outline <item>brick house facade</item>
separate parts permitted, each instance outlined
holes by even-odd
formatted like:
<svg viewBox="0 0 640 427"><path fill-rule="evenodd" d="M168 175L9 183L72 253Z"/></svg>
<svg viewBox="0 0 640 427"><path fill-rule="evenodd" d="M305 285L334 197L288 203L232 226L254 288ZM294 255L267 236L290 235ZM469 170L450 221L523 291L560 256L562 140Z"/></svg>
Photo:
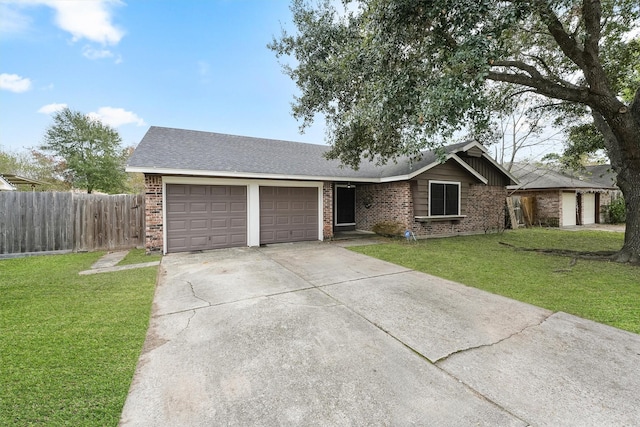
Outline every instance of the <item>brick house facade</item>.
<svg viewBox="0 0 640 427"><path fill-rule="evenodd" d="M487 232L503 228L506 186L517 181L488 155L486 149L474 141L445 147L445 157L427 151L419 161L400 161L384 166L364 162L356 172L324 158L327 147L314 145L184 130L152 127L136 149L126 170L145 174L146 250L172 252L308 240L325 240L333 238L338 231L353 229L372 231L380 222L396 222L403 229L412 231L418 236L449 235Z"/></svg>

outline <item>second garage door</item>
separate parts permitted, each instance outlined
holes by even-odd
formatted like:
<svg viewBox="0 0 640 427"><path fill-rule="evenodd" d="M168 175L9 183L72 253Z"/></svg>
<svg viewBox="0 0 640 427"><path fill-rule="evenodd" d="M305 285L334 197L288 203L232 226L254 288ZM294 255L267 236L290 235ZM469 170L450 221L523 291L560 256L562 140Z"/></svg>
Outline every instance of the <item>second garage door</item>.
<svg viewBox="0 0 640 427"><path fill-rule="evenodd" d="M318 189L314 187L268 187L260 186L260 244L279 243L288 242L318 240Z"/></svg>
<svg viewBox="0 0 640 427"><path fill-rule="evenodd" d="M247 245L247 199L246 186L229 186L166 184L166 208L167 252L176 252L213 249Z"/></svg>
<svg viewBox="0 0 640 427"><path fill-rule="evenodd" d="M562 226L572 226L576 225L576 193L562 192Z"/></svg>
<svg viewBox="0 0 640 427"><path fill-rule="evenodd" d="M596 201L595 194L591 193L584 193L582 196L583 221L583 225L593 224L596 223Z"/></svg>

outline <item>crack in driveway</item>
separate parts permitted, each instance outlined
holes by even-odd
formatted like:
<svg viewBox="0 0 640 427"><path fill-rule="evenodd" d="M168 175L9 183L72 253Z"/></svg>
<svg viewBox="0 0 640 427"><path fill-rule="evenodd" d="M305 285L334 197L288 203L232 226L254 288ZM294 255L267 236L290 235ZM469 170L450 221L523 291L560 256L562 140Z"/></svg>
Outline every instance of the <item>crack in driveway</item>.
<svg viewBox="0 0 640 427"><path fill-rule="evenodd" d="M495 346L512 338L523 333L529 329L536 328L540 326L544 323L551 317L557 313L552 311L550 314L546 315L537 323L528 325L523 328L512 333L505 337L498 340L497 341L470 347L457 350L435 360L431 363L438 364L443 362L453 356L471 351L482 348Z"/></svg>

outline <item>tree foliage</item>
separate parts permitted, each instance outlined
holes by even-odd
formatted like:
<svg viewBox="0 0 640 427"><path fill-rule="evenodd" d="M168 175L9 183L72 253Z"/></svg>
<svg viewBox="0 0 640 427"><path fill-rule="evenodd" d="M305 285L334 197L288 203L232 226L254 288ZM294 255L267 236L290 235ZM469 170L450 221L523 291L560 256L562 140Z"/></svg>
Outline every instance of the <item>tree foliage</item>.
<svg viewBox="0 0 640 427"><path fill-rule="evenodd" d="M382 162L403 155L419 157L421 149L437 146L451 140L455 132L468 127L481 142L489 128L491 100L495 94L491 85L507 85L548 98L550 108L573 124L578 115L591 114L595 126L601 134L627 204L628 217L638 216L637 223L628 221L624 247L619 259L640 261L640 87L637 83L638 35L629 35L640 24L640 4L635 0L395 0L343 1L344 10L338 10L334 2L328 0L312 5L302 0L294 0L291 7L297 34L285 32L269 45L280 58L291 57L294 65L284 65L285 71L295 81L301 93L294 101L293 113L306 127L318 113L325 117L331 149L327 155L355 168L363 158ZM626 101L622 96L625 90L629 92Z"/></svg>
<svg viewBox="0 0 640 427"><path fill-rule="evenodd" d="M61 172L72 184L74 188L86 189L88 193L98 190L110 193L125 192L127 176L124 170L127 153L120 145L121 139L116 130L80 112L66 108L54 114L53 123L46 131L43 144L39 147L42 151L53 153L55 159L63 164L64 168Z"/></svg>
<svg viewBox="0 0 640 427"><path fill-rule="evenodd" d="M69 189L70 185L61 177L59 173L64 167L54 160L52 156L48 156L35 150L28 152L15 152L0 150L0 174L12 174L17 175L38 181L42 184L35 187L37 191L64 191ZM34 189L29 185L18 185L18 190L31 191Z"/></svg>

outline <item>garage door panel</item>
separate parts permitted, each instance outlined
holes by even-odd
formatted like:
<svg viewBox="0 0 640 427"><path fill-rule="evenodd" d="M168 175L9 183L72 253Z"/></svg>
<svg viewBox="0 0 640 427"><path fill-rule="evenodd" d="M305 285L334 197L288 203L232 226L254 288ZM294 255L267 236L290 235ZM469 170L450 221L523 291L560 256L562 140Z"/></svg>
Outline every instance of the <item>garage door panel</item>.
<svg viewBox="0 0 640 427"><path fill-rule="evenodd" d="M206 213L207 211L207 203L201 202L190 202L188 207L188 211L190 214L197 213Z"/></svg>
<svg viewBox="0 0 640 427"><path fill-rule="evenodd" d="M190 245L193 247L197 247L202 248L206 247L208 242L209 238L204 236L200 236L196 237L192 237L188 240L190 240Z"/></svg>
<svg viewBox="0 0 640 427"><path fill-rule="evenodd" d="M201 230L205 230L207 229L209 225L209 221L204 219L199 219L197 220L190 220L189 223L189 229L193 231Z"/></svg>
<svg viewBox="0 0 640 427"><path fill-rule="evenodd" d="M235 228L239 228L246 229L246 223L247 225L246 218L231 218L230 221L230 226Z"/></svg>
<svg viewBox="0 0 640 427"><path fill-rule="evenodd" d="M314 187L260 187L260 243L262 244L311 240L318 240L318 189Z"/></svg>
<svg viewBox="0 0 640 427"><path fill-rule="evenodd" d="M191 185L193 186L188 186L188 191L185 193L191 196L198 196L205 197L207 194L207 190L208 190L207 186L203 186Z"/></svg>
<svg viewBox="0 0 640 427"><path fill-rule="evenodd" d="M245 214L246 212L246 203L234 202L233 201L230 205L230 212L235 213L240 213Z"/></svg>
<svg viewBox="0 0 640 427"><path fill-rule="evenodd" d="M167 225L168 229L170 228L174 230L183 230L181 231L187 230L187 221L185 220L172 220L167 222Z"/></svg>
<svg viewBox="0 0 640 427"><path fill-rule="evenodd" d="M227 212L228 210L228 203L224 202L212 202L211 205L212 212Z"/></svg>
<svg viewBox="0 0 640 427"><path fill-rule="evenodd" d="M167 185L166 191L168 196L169 195L176 196L183 195L187 194L188 188L185 186L177 186Z"/></svg>
<svg viewBox="0 0 640 427"><path fill-rule="evenodd" d="M290 222L291 218L287 216L279 216L277 217L276 218L276 223L277 225L286 226L290 225Z"/></svg>
<svg viewBox="0 0 640 427"><path fill-rule="evenodd" d="M245 197L246 195L246 189L243 187L230 187L229 194L232 196L236 196Z"/></svg>
<svg viewBox="0 0 640 427"><path fill-rule="evenodd" d="M231 242L234 244L241 245L245 245L246 243L246 234L242 233L237 233L239 234L232 234L231 237Z"/></svg>
<svg viewBox="0 0 640 427"><path fill-rule="evenodd" d="M212 219L211 222L211 228L214 230L220 229L227 230L229 221L228 220L223 218L224 219Z"/></svg>
<svg viewBox="0 0 640 427"><path fill-rule="evenodd" d="M246 245L247 235L246 186L218 186L175 184L167 184L166 188L167 196L167 251L172 252L202 250Z"/></svg>

